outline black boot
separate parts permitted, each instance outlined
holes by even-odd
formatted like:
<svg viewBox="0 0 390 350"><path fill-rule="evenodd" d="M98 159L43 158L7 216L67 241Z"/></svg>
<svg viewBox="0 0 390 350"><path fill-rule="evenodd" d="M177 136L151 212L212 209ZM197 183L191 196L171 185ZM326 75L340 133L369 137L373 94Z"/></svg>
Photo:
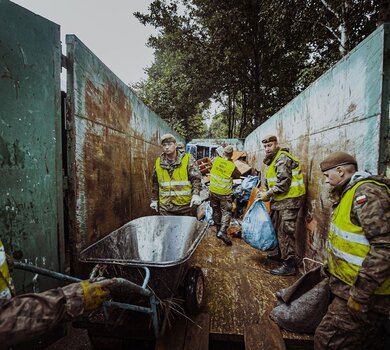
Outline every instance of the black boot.
<svg viewBox="0 0 390 350"><path fill-rule="evenodd" d="M279 249L277 249L276 253L274 252L267 255L267 259L279 262L282 262L281 254Z"/></svg>
<svg viewBox="0 0 390 350"><path fill-rule="evenodd" d="M230 246L232 245L232 241L229 238L227 234L221 231L220 230L217 234L217 238L221 239L226 245Z"/></svg>
<svg viewBox="0 0 390 350"><path fill-rule="evenodd" d="M285 276L292 276L297 274L297 271L295 265L292 261L288 260L287 261L283 261L283 265L270 271L270 273L274 275Z"/></svg>

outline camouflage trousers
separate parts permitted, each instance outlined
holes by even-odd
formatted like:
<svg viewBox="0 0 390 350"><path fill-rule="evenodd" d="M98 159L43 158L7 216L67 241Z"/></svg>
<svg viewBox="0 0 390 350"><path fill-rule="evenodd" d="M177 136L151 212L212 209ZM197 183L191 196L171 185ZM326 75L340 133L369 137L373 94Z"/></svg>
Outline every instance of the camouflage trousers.
<svg viewBox="0 0 390 350"><path fill-rule="evenodd" d="M385 315L370 311L359 316L355 316L350 313L347 307L347 301L337 296L336 296L329 306L326 314L317 328L314 337L314 350L328 349L333 350L363 350L388 349L389 333L386 338L385 328L389 325L384 322L389 322Z"/></svg>
<svg viewBox="0 0 390 350"><path fill-rule="evenodd" d="M290 260L294 262L294 265L298 263L296 254L295 249L295 236L298 217L299 208L292 209L271 210L271 219L274 227L277 234L279 249L283 260Z"/></svg>
<svg viewBox="0 0 390 350"><path fill-rule="evenodd" d="M213 216L214 224L216 225L217 229L225 233L230 224L231 219L232 215L232 195L220 195L210 192L210 205L213 211Z"/></svg>

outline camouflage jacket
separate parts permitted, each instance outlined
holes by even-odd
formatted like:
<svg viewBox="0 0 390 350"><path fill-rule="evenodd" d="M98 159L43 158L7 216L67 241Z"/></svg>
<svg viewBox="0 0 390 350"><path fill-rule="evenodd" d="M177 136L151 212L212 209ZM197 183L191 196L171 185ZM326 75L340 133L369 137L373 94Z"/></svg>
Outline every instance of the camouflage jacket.
<svg viewBox="0 0 390 350"><path fill-rule="evenodd" d="M192 185L192 195L199 195L202 188L201 180L202 176L198 166L193 156L190 156L188 167L188 178ZM179 151L176 160L171 162L166 158L164 152L160 156L160 164L162 168L167 170L170 176L172 176L173 171L180 166L183 157L185 153ZM152 178L152 192L151 199L159 201L159 185L155 165Z"/></svg>
<svg viewBox="0 0 390 350"><path fill-rule="evenodd" d="M78 282L61 288L53 289L37 294L26 294L8 299L0 299L0 348L7 348L15 344L28 341L51 330L61 322L70 320L75 317L82 315L84 311L84 301L82 288Z"/></svg>
<svg viewBox="0 0 390 350"><path fill-rule="evenodd" d="M374 295L374 290L390 276L390 197L385 188L372 183L364 183L357 188L355 194L355 198L365 198L366 200L359 203L354 199L350 216L351 222L363 228L365 235L370 245L370 250L365 259L361 268L357 279L352 287L339 280L335 277L331 275L331 289L333 293L345 299L351 296L357 301L364 304L368 304L370 308L376 311L390 315L390 295L384 296ZM390 187L390 180L384 177L371 175L363 172L357 172L350 180L341 184L333 189L331 194L335 208L346 191L358 182L367 179L371 179L385 184Z"/></svg>
<svg viewBox="0 0 390 350"><path fill-rule="evenodd" d="M285 154L281 154L276 161L274 165L277 179L276 184L272 188L268 188L267 180L265 177L265 187L267 188L267 192L270 197L276 194L283 194L289 191L292 179L292 169L296 168L299 165L297 163ZM305 200L305 196L294 198L287 198L283 200L279 201L271 201L271 210L291 209L303 207ZM276 151L272 158L264 159L265 164L270 165L277 153ZM284 151L288 152L288 149L281 149Z"/></svg>

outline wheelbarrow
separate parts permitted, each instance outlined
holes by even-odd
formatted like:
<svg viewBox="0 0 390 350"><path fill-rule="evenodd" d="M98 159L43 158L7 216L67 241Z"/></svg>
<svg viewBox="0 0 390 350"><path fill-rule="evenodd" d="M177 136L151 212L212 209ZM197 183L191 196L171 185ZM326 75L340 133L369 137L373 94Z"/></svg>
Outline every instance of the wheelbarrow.
<svg viewBox="0 0 390 350"><path fill-rule="evenodd" d="M154 334L157 337L164 333L167 318L165 316L161 325L158 325L155 309L155 305L162 304L166 300L177 298L184 301L185 310L188 315L194 315L201 311L205 303L205 287L204 276L200 268L191 264L191 257L205 234L208 224L188 216L150 216L139 218L131 221L82 251L79 258L81 262L93 264L91 276L117 277L125 279L137 284L150 293L147 307L140 303L137 310L137 296L123 303L112 303L111 306L118 306L124 310L128 309L125 304L132 304L131 310L144 312L151 314Z"/></svg>

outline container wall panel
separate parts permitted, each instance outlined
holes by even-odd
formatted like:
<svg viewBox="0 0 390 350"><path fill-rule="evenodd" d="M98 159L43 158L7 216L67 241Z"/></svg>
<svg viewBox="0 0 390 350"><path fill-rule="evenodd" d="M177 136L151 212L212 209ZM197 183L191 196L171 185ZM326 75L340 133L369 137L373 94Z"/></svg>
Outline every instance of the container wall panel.
<svg viewBox="0 0 390 350"><path fill-rule="evenodd" d="M168 132L174 133L168 125L141 102L129 87L116 76L74 35L68 35L66 39L69 66L67 76L67 109L69 157L70 194L69 198L73 257L76 261L79 251L118 228L130 220L139 217L152 214L149 207L151 192L151 178L155 160L161 151L158 141L161 135Z"/></svg>
<svg viewBox="0 0 390 350"><path fill-rule="evenodd" d="M61 52L59 26L8 1L0 0L0 187L0 235L8 251L25 262L60 271L62 254L58 251L63 245L63 214L61 138L60 87ZM27 285L31 280L31 275L24 275L17 279L19 289L29 290Z"/></svg>
<svg viewBox="0 0 390 350"><path fill-rule="evenodd" d="M308 256L322 260L325 254L324 247L328 225L330 209L330 203L327 196L328 190L318 164L331 152L344 151L356 156L360 170L366 170L376 174L385 172L388 159L388 134L389 114L388 109L389 97L388 86L389 74L388 37L389 27L386 25L379 28L345 57L275 115L249 135L245 141L245 148L248 152L250 161L258 170L264 170L261 142L262 137L268 134L278 135L280 145L287 148L301 160L308 192L305 238L299 242L298 250Z"/></svg>

